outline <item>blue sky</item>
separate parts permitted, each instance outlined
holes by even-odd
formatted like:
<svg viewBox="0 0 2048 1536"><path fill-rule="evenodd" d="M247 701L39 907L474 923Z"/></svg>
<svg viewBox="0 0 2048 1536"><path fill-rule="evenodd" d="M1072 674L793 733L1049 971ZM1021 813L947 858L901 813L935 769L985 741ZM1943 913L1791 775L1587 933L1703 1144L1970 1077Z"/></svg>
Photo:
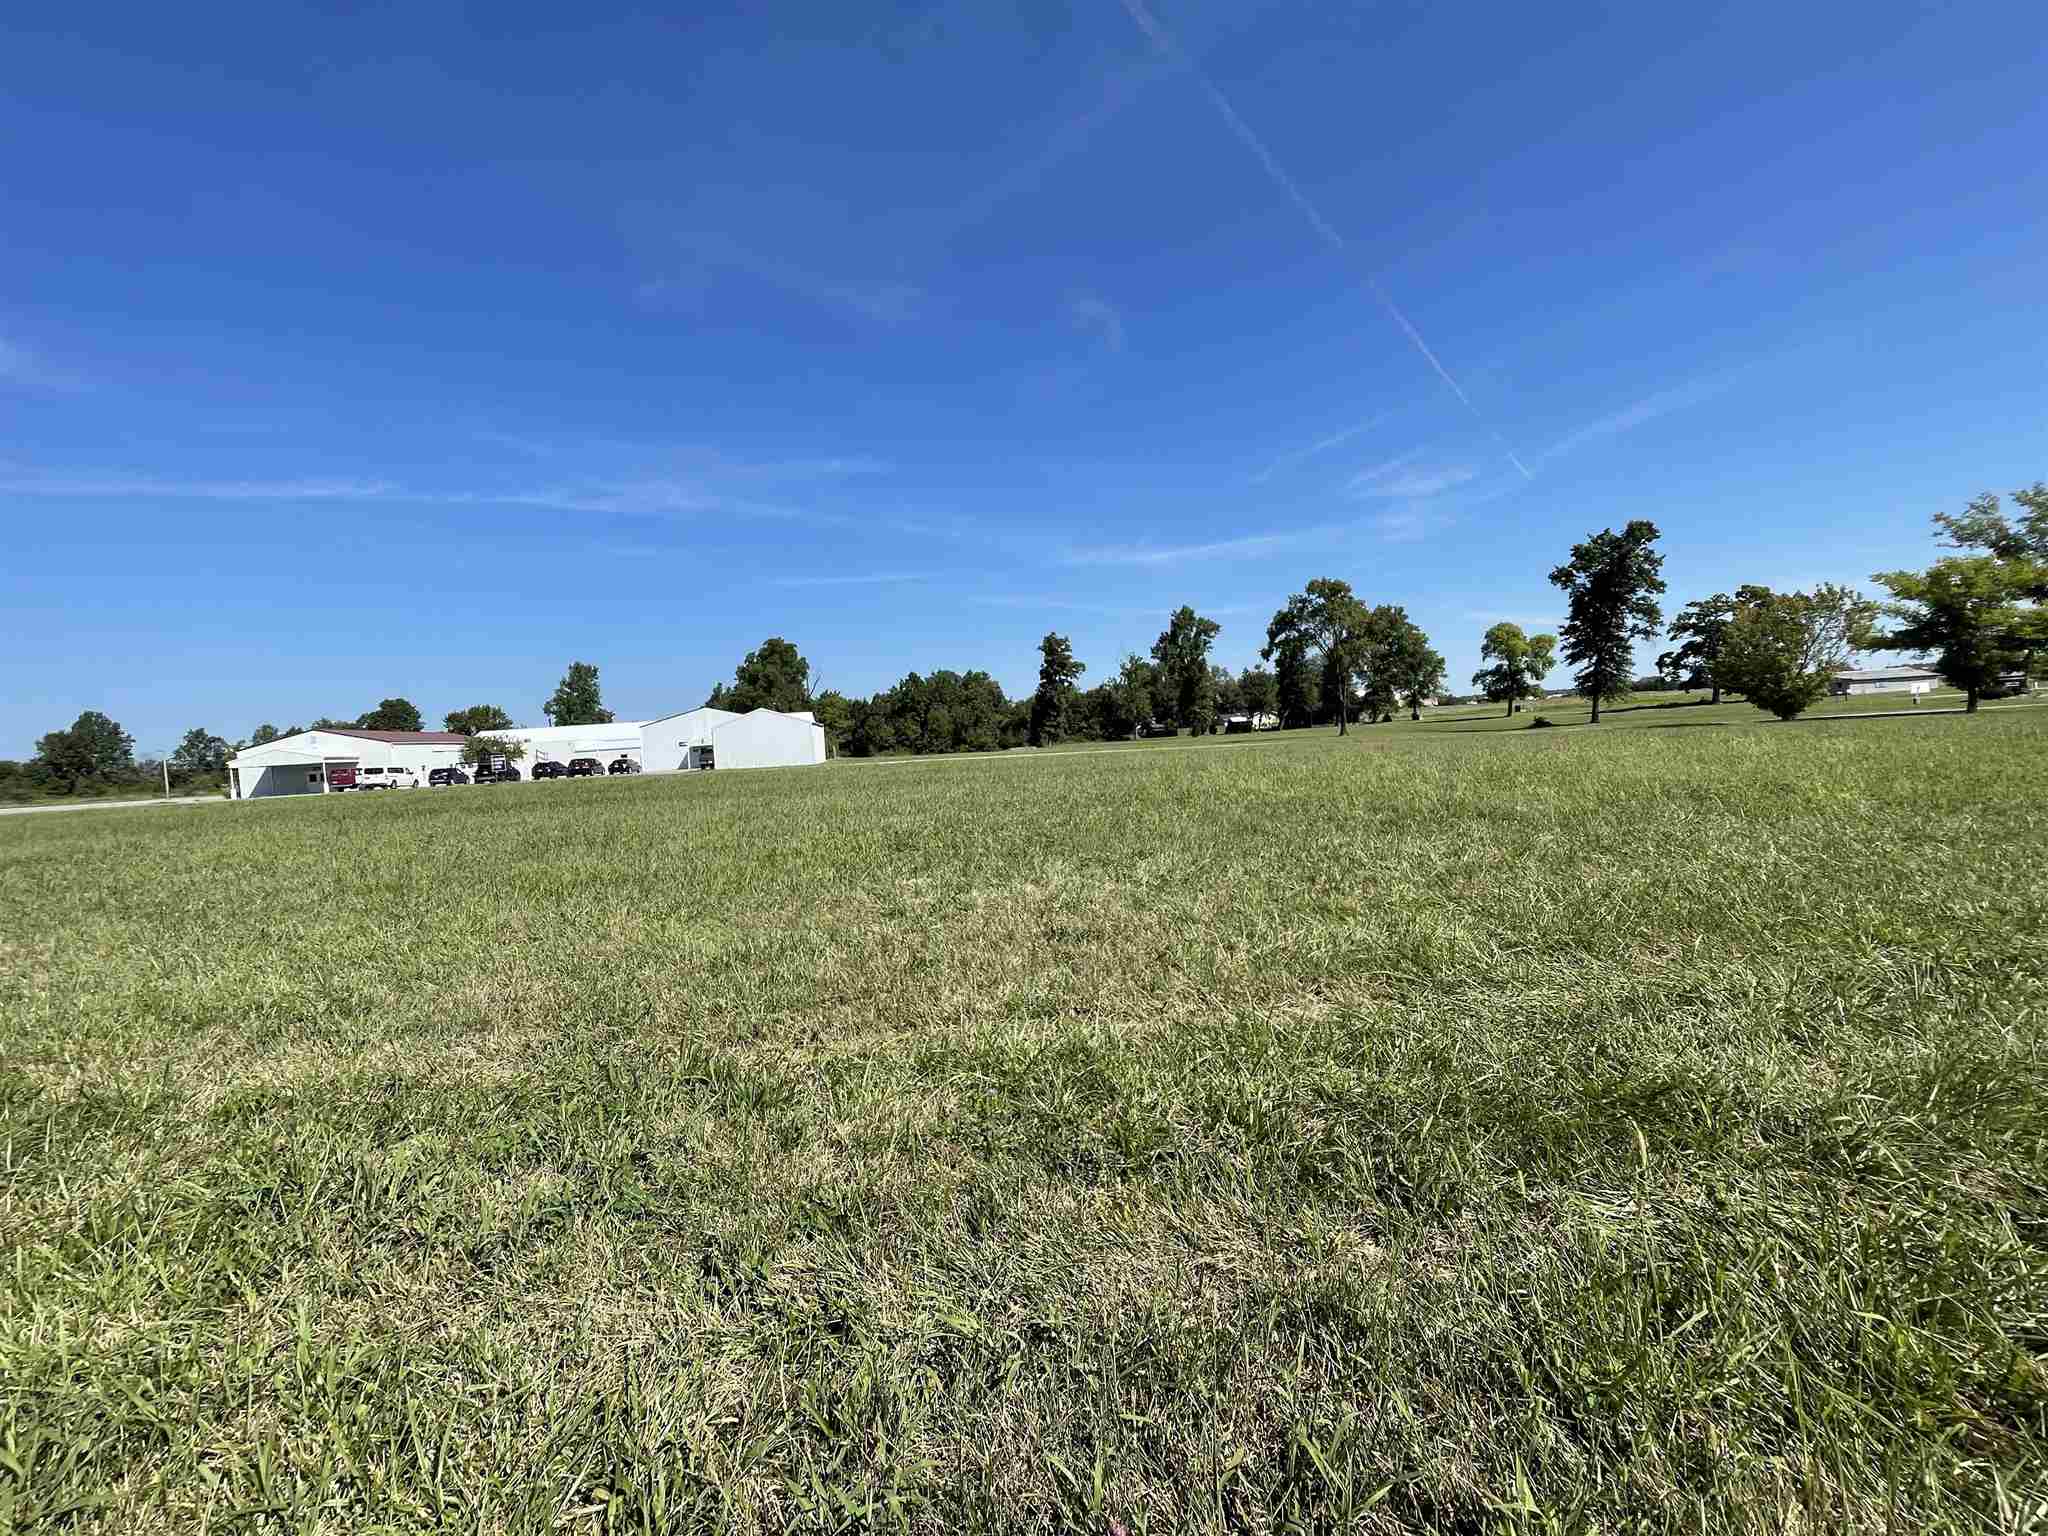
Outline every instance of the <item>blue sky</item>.
<svg viewBox="0 0 2048 1536"><path fill-rule="evenodd" d="M622 716L691 706L765 635L793 638L832 687L865 694L914 669L979 667L1028 692L1040 634L1061 629L1098 679L1188 601L1222 622L1218 659L1246 664L1285 594L1326 573L1410 610L1465 679L1488 622L1555 623L1547 571L1589 530L1646 515L1663 528L1670 605L1747 580L1789 587L1928 560L1928 515L2048 475L2047 13L2038 5L1507 7L1018 0L1011 4L755 6L670 20L595 6L84 7L1 22L0 493L10 558L0 565L0 756L96 707L155 749L197 723L228 736L409 695L429 715L488 700L531 722L569 659L594 660Z"/></svg>

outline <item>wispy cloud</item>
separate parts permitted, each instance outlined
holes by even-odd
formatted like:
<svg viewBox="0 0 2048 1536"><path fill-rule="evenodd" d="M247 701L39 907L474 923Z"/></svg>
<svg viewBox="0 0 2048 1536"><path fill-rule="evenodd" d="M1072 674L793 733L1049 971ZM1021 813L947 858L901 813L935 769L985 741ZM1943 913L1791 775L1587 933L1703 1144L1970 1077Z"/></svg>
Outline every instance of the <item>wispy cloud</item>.
<svg viewBox="0 0 2048 1536"><path fill-rule="evenodd" d="M1253 556L1305 541L1322 530L1306 530L1296 533L1270 533L1210 542L1169 546L1133 544L1071 548L1062 558L1062 564L1077 566L1117 565L1158 566L1223 557Z"/></svg>
<svg viewBox="0 0 2048 1536"><path fill-rule="evenodd" d="M1488 626L1500 622L1515 623L1529 633L1555 632L1562 621L1558 613L1540 613L1532 607L1510 612L1487 609L1469 609L1461 610L1459 617L1462 622L1473 625Z"/></svg>
<svg viewBox="0 0 2048 1536"><path fill-rule="evenodd" d="M1475 479L1478 473L1472 466L1454 465L1401 474L1363 488L1363 494L1394 499L1424 499L1437 496Z"/></svg>
<svg viewBox="0 0 2048 1536"><path fill-rule="evenodd" d="M1301 449L1280 455L1263 470L1252 477L1252 483L1265 483L1280 471L1296 467L1311 458L1354 438L1380 424L1387 418L1388 412L1380 412L1362 422L1318 440Z"/></svg>
<svg viewBox="0 0 2048 1536"><path fill-rule="evenodd" d="M82 473L38 473L0 477L0 492L33 497L118 500L141 498L190 499L235 502L264 501L370 501L396 496L401 488L388 481L346 479L296 479L256 481L184 480L129 475Z"/></svg>
<svg viewBox="0 0 2048 1536"><path fill-rule="evenodd" d="M1447 525L1449 519L1412 507L1400 510L1386 512L1368 520L1368 525L1388 543L1416 543Z"/></svg>
<svg viewBox="0 0 2048 1536"><path fill-rule="evenodd" d="M56 366L39 353L5 338L0 338L0 386L38 393L69 393L82 388L85 382L79 375Z"/></svg>
<svg viewBox="0 0 2048 1536"><path fill-rule="evenodd" d="M1405 467L1420 457L1423 451L1419 448L1358 471L1347 483L1346 489L1354 493L1364 493L1371 484Z"/></svg>
<svg viewBox="0 0 2048 1536"><path fill-rule="evenodd" d="M918 572L880 572L842 575L794 576L774 578L767 584L778 587L797 588L917 583L934 579L930 573Z"/></svg>
<svg viewBox="0 0 2048 1536"><path fill-rule="evenodd" d="M1154 81L1166 73L1166 62L1149 58L1135 68L1120 68L1102 77L1099 96L1092 104L1060 121L1039 147L1012 169L984 183L933 227L932 236L935 243L947 243L1012 200L1029 194L1054 167L1087 147L1098 132Z"/></svg>
<svg viewBox="0 0 2048 1536"><path fill-rule="evenodd" d="M931 296L922 286L901 279L821 273L777 254L750 250L721 232L689 232L678 237L686 253L685 270L640 285L641 297L653 300L700 294L713 273L738 271L813 303L882 326L897 326L922 316L930 306Z"/></svg>
<svg viewBox="0 0 2048 1536"><path fill-rule="evenodd" d="M1737 377L1732 372L1709 376L1649 395L1594 420L1567 434L1537 455L1536 462L1542 465L1593 442L1620 435L1661 417L1703 402L1731 387Z"/></svg>
<svg viewBox="0 0 2048 1536"><path fill-rule="evenodd" d="M1065 308L1068 319L1076 328L1093 336L1111 352L1122 353L1125 349L1125 334L1121 315L1114 306L1096 295L1081 294L1068 298Z"/></svg>
<svg viewBox="0 0 2048 1536"><path fill-rule="evenodd" d="M233 481L99 473L0 474L0 494L57 499L150 500L194 500L218 502L342 502L413 506L483 506L526 507L598 516L671 517L713 514L841 528L862 526L861 520L844 513L735 496L692 481L656 478L615 481L569 481L540 485L447 489L414 487L387 480L317 478Z"/></svg>
<svg viewBox="0 0 2048 1536"><path fill-rule="evenodd" d="M1306 195L1220 89L1164 25L1155 18L1142 0L1123 0L1127 12L1160 52L1171 58L1197 82L1236 137L1255 156L1267 174L1332 250L1349 259L1350 245ZM1487 423L1466 393L1376 275L1362 270L1364 284L1437 375L1472 416L1487 428L1515 468L1527 479L1530 472L1499 432Z"/></svg>
<svg viewBox="0 0 2048 1536"><path fill-rule="evenodd" d="M788 480L833 479L891 474L895 466L885 459L856 455L850 456L744 463L728 466L731 473L754 478Z"/></svg>
<svg viewBox="0 0 2048 1536"><path fill-rule="evenodd" d="M496 447L507 449L531 458L541 459L549 457L554 453L554 444L547 439L490 428L477 428L473 434L478 440Z"/></svg>
<svg viewBox="0 0 2048 1536"><path fill-rule="evenodd" d="M828 508L764 499L747 489L884 474L893 466L865 455L741 462L706 452L702 468L671 474L598 474L541 478L531 474L506 474L500 483L462 486L418 486L387 478L351 477L208 478L94 469L38 469L0 462L0 493L36 498L86 500L184 500L222 502L347 502L415 506L484 506L525 507L599 516L687 517L711 514L839 528L875 526L878 520ZM540 439L520 440L536 457L554 458L557 446Z"/></svg>
<svg viewBox="0 0 2048 1536"><path fill-rule="evenodd" d="M977 606L1038 611L1073 612L1118 619L1163 617L1173 605L1156 602L1143 604L1100 604L1041 594L998 593L968 595L964 601ZM1197 600L1194 605L1202 615L1219 618L1262 611L1254 604L1217 604Z"/></svg>
<svg viewBox="0 0 2048 1536"><path fill-rule="evenodd" d="M472 439L534 461L601 462L615 467L614 474L629 476L637 467L664 472L677 470L707 478L791 481L825 481L890 474L897 468L889 459L861 452L771 459L740 459L704 443L630 439L587 434L552 435L488 425L463 428Z"/></svg>

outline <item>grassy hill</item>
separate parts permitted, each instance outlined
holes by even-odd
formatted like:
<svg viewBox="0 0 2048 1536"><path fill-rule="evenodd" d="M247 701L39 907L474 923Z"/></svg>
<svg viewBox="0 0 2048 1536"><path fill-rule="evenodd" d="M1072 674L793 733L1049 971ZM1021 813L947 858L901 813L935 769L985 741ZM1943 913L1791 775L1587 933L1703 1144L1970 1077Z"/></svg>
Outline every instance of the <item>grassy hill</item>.
<svg viewBox="0 0 2048 1536"><path fill-rule="evenodd" d="M2016 1529L2048 1496L2048 868L2048 711L1778 726L1735 704L1728 729L1619 729L1720 714L1702 707L1620 712L1598 730L1486 730L1480 709L1368 729L1051 753L8 820L0 833L0 1514L22 1526L486 1530Z"/></svg>

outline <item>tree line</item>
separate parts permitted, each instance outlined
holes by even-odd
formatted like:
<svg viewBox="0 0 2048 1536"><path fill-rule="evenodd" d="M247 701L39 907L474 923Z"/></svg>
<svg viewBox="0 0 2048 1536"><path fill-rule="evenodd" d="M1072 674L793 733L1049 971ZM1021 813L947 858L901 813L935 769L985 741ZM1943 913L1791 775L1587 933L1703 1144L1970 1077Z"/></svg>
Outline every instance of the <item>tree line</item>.
<svg viewBox="0 0 2048 1536"><path fill-rule="evenodd" d="M0 799L126 795L161 787L167 776L172 789L188 793L224 792L227 760L239 752L311 730L419 731L426 728L418 707L402 696L386 698L355 717L318 716L305 724L259 724L246 739L229 740L202 726L186 731L178 747L161 759L135 758L133 737L102 711L86 710L70 726L41 736L35 756L25 761L0 759ZM615 716L603 706L597 666L573 661L541 710L552 725L610 723ZM478 704L447 712L442 729L468 737L515 728L515 719L499 704Z"/></svg>
<svg viewBox="0 0 2048 1536"><path fill-rule="evenodd" d="M1856 653L1878 650L1920 654L1975 712L1981 700L2026 685L2048 655L2048 481L2014 492L2015 515L1991 492L1933 520L1945 554L1925 570L1874 573L1887 602L1832 583L1788 593L1749 583L1684 605L1665 629L1659 529L1644 518L1588 536L1548 578L1566 596L1567 614L1557 633L1530 634L1506 620L1482 634L1476 695L1514 712L1538 696L1561 658L1593 716L1644 686L1710 690L1709 704L1730 693L1788 720L1821 698ZM1038 685L1028 698L1011 699L985 670L914 672L866 699L822 687L812 666L785 637L766 639L705 700L710 707L814 712L836 754L858 756L984 751L1170 732L1212 733L1230 716L1268 717L1281 728L1389 722L1403 708L1414 718L1442 693L1446 663L1399 604L1368 605L1344 579L1319 577L1289 597L1268 623L1258 665L1234 673L1210 660L1221 625L1185 604L1172 612L1147 655L1125 654L1113 675L1089 688L1067 637L1050 632L1041 640ZM308 729L422 730L418 707L395 696L352 719L317 718L308 726L262 724L242 743L194 727L163 763L135 759L133 738L102 711L85 710L71 726L44 735L29 762L0 761L0 798L121 792L158 783L167 767L174 786L219 788L230 755ZM595 664L574 661L541 709L554 725L608 723ZM482 703L447 713L443 728L472 738L514 727L503 707ZM1673 642L1650 677L1633 677L1636 644L1661 637Z"/></svg>

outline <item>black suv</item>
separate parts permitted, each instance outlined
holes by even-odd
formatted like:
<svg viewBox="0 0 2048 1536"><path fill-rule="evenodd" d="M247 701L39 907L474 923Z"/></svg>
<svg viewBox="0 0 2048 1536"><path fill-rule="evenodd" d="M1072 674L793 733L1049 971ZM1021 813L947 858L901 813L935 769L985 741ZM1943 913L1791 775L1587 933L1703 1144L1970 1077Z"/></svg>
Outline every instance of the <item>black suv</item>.
<svg viewBox="0 0 2048 1536"><path fill-rule="evenodd" d="M607 771L610 775L636 774L642 771L640 763L635 759L622 753L609 764Z"/></svg>
<svg viewBox="0 0 2048 1536"><path fill-rule="evenodd" d="M515 764L503 759L493 759L478 766L474 775L474 782L479 785L506 782L518 782L522 777L520 769Z"/></svg>
<svg viewBox="0 0 2048 1536"><path fill-rule="evenodd" d="M445 766L432 769L428 776L429 787L439 787L470 784L470 779L459 767Z"/></svg>
<svg viewBox="0 0 2048 1536"><path fill-rule="evenodd" d="M572 771L559 762L548 760L534 763L531 773L532 780L550 779L564 776Z"/></svg>
<svg viewBox="0 0 2048 1536"><path fill-rule="evenodd" d="M577 757L570 760L566 770L567 776L573 777L590 776L599 776L602 772L602 766L597 759L589 757Z"/></svg>

